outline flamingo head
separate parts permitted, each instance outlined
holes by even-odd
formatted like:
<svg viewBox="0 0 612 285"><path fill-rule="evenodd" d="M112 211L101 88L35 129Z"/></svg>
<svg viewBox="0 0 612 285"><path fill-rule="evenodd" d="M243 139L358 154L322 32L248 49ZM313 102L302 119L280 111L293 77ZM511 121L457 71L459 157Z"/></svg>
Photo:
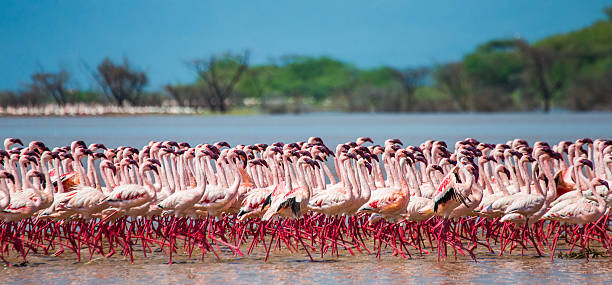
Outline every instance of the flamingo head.
<svg viewBox="0 0 612 285"><path fill-rule="evenodd" d="M433 164L432 166L431 164L432 169L436 170L443 174L444 172L443 168L439 165L437 165Z"/></svg>
<svg viewBox="0 0 612 285"><path fill-rule="evenodd" d="M308 143L315 144L323 144L323 140L319 137L311 137L308 139Z"/></svg>
<svg viewBox="0 0 612 285"><path fill-rule="evenodd" d="M100 149L107 150L106 146L104 144L98 143L93 143L95 144L90 144L88 148L89 149L92 151L96 151Z"/></svg>
<svg viewBox="0 0 612 285"><path fill-rule="evenodd" d="M366 168L371 175L372 171L372 165L366 160L362 158L361 158L357 161L358 165L362 165L366 167Z"/></svg>
<svg viewBox="0 0 612 285"><path fill-rule="evenodd" d="M106 155L103 153L93 153L93 158L96 159L108 159Z"/></svg>
<svg viewBox="0 0 612 285"><path fill-rule="evenodd" d="M64 160L68 160L73 161L74 159L74 158L72 154L68 152L65 152L60 154L60 158Z"/></svg>
<svg viewBox="0 0 612 285"><path fill-rule="evenodd" d="M369 137L359 137L358 139L357 137L356 143L359 145L365 144L367 142L373 143L373 140Z"/></svg>
<svg viewBox="0 0 612 285"><path fill-rule="evenodd" d="M142 165L142 171L152 171L159 175L159 167L154 163L146 163Z"/></svg>
<svg viewBox="0 0 612 285"><path fill-rule="evenodd" d="M246 153L242 150L236 149L232 149L232 150L228 152L228 158L236 158L236 157L240 159L242 163L242 167L246 167L248 159L248 157Z"/></svg>
<svg viewBox="0 0 612 285"><path fill-rule="evenodd" d="M599 178L594 178L591 183L594 186L605 186L608 191L605 192L607 192L611 189L610 188L608 182L606 180Z"/></svg>
<svg viewBox="0 0 612 285"><path fill-rule="evenodd" d="M323 145L318 145L314 147L314 148L323 153L326 155L332 155L330 156L335 157L334 153L325 146Z"/></svg>
<svg viewBox="0 0 612 285"><path fill-rule="evenodd" d="M270 151L275 153L278 154L282 154L283 152L282 148L277 146L273 146L269 147L269 149Z"/></svg>
<svg viewBox="0 0 612 285"><path fill-rule="evenodd" d="M583 159L582 158L580 162L583 166L584 165L588 167L592 169L590 170L593 170L594 166L592 161L588 159L584 158Z"/></svg>
<svg viewBox="0 0 612 285"><path fill-rule="evenodd" d="M153 158L148 158L146 161L146 163L155 164L153 165L161 166L161 162L157 159Z"/></svg>
<svg viewBox="0 0 612 285"><path fill-rule="evenodd" d="M2 159L6 157L8 157L6 158L10 157L8 152L4 150L0 150L0 159Z"/></svg>
<svg viewBox="0 0 612 285"><path fill-rule="evenodd" d="M299 152L300 156L304 156L308 157L312 159L312 155L310 151L304 150L300 150Z"/></svg>
<svg viewBox="0 0 612 285"><path fill-rule="evenodd" d="M499 172L503 172L507 177L509 179L511 179L511 174L508 169L504 166L503 165L499 165L496 170Z"/></svg>
<svg viewBox="0 0 612 285"><path fill-rule="evenodd" d="M178 143L178 146L181 148L191 148L190 144L186 142L180 142L182 143Z"/></svg>
<svg viewBox="0 0 612 285"><path fill-rule="evenodd" d="M15 177L9 172L5 170L1 170L3 171L0 171L0 178L9 179L14 185L15 183Z"/></svg>
<svg viewBox="0 0 612 285"><path fill-rule="evenodd" d="M346 152L345 154L344 152L345 157L357 160L358 159L356 155L354 153L350 152Z"/></svg>
<svg viewBox="0 0 612 285"><path fill-rule="evenodd" d="M77 148L74 154L74 155L77 159L77 160L81 158L82 157L89 155L93 156L93 152L90 150L86 148L78 147L80 148Z"/></svg>
<svg viewBox="0 0 612 285"><path fill-rule="evenodd" d="M217 142L213 145L216 146L218 148L226 147L229 148L231 147L230 144L225 141L219 141L221 142Z"/></svg>
<svg viewBox="0 0 612 285"><path fill-rule="evenodd" d="M403 145L402 141L401 140L397 138L392 138L394 139L388 139L385 141L385 145L389 145L396 144Z"/></svg>
<svg viewBox="0 0 612 285"><path fill-rule="evenodd" d="M101 163L102 167L110 169L112 171L113 175L116 175L116 171L117 169L114 164L110 161L109 160L105 160Z"/></svg>
<svg viewBox="0 0 612 285"><path fill-rule="evenodd" d="M298 159L298 164L300 164L306 166L310 166L314 168L315 167L319 167L318 163L315 162L315 161L308 157L304 156L303 156Z"/></svg>
<svg viewBox="0 0 612 285"><path fill-rule="evenodd" d="M11 146L15 144L20 144L18 145L24 146L23 142L18 138L6 138L4 141L4 145L6 149L10 148Z"/></svg>
<svg viewBox="0 0 612 285"><path fill-rule="evenodd" d="M40 158L41 162L43 162L45 163L50 161L53 157L53 155L51 151L45 151L41 154Z"/></svg>
<svg viewBox="0 0 612 285"><path fill-rule="evenodd" d="M164 147L159 150L159 154L160 156L164 156L172 154L173 154L176 152L171 148Z"/></svg>

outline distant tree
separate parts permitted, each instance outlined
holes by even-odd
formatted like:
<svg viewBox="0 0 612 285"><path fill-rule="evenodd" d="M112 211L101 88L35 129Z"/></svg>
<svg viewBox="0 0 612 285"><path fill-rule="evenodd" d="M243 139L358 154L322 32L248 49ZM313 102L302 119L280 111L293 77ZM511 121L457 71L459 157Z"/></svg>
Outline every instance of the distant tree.
<svg viewBox="0 0 612 285"><path fill-rule="evenodd" d="M535 87L542 99L544 104L544 111L549 112L551 108L551 103L553 96L556 91L560 90L563 85L563 81L559 78L552 77L550 72L558 56L558 55L553 49L543 46L533 46L521 39L517 39L515 43L525 63L525 74L524 79Z"/></svg>
<svg viewBox="0 0 612 285"><path fill-rule="evenodd" d="M450 95L453 100L458 106L461 111L465 111L469 110L468 99L469 92L468 89L469 83L466 77L462 63L458 62L456 63L450 63L439 66L434 70L434 77L437 84L439 86Z"/></svg>
<svg viewBox="0 0 612 285"><path fill-rule="evenodd" d="M242 76L248 68L249 56L249 52L246 51L242 54L235 54L227 53L221 56L213 55L206 59L195 59L188 63L196 72L198 76L206 85L211 92L202 93L202 95L212 111L218 111L222 113L228 112L230 100L234 92L234 89L240 80Z"/></svg>
<svg viewBox="0 0 612 285"><path fill-rule="evenodd" d="M429 68L423 67L419 67L417 68L408 68L400 70L393 69L393 74L396 79L400 82L403 88L403 92L401 98L397 98L401 101L397 106L399 112L401 110L405 111L414 110L415 101L414 94L416 88L425 84L425 80L429 73Z"/></svg>
<svg viewBox="0 0 612 285"><path fill-rule="evenodd" d="M93 73L93 75L107 97L112 98L118 105L122 106L126 101L133 105L137 105L140 97L144 88L148 82L148 78L145 72L139 71L132 67L127 58L123 58L122 63L116 64L107 57L97 66L97 73Z"/></svg>
<svg viewBox="0 0 612 285"><path fill-rule="evenodd" d="M209 96L201 95L204 93L208 93L210 92L207 87L202 84L197 83L190 85L166 85L164 88L167 93L176 101L179 106L186 107L204 107L206 106L211 107L202 99Z"/></svg>
<svg viewBox="0 0 612 285"><path fill-rule="evenodd" d="M604 10L604 11L608 17L610 19L607 19L612 21L612 6L608 6L610 7L606 7Z"/></svg>
<svg viewBox="0 0 612 285"><path fill-rule="evenodd" d="M65 105L69 100L69 94L67 86L70 79L70 74L66 70L62 69L58 72L46 72L42 70L31 75L32 82L27 85L29 92L40 93L41 95L53 98L58 105Z"/></svg>

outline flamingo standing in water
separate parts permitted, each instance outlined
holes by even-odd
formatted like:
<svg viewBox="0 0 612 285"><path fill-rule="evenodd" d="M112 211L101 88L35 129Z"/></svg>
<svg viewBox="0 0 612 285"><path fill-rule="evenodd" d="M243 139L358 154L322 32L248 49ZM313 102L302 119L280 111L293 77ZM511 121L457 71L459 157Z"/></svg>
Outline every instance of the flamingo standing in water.
<svg viewBox="0 0 612 285"><path fill-rule="evenodd" d="M467 196L466 193L470 191L474 182L474 178L462 163L458 163L442 180L433 198L434 204L434 213L439 216L446 218L450 216L451 212L462 203L467 206L465 201ZM467 180L463 183L458 173L460 169L462 171Z"/></svg>
<svg viewBox="0 0 612 285"><path fill-rule="evenodd" d="M539 164L536 162L532 168L532 170L536 192L535 194L531 194L531 179L529 175L526 175L527 180L526 185L527 189L526 193L521 193L513 196L515 200L506 208L505 213L507 214L518 213L527 218L528 219L534 213L540 210L545 202L545 194L542 190L540 186L539 181L537 178L539 175Z"/></svg>
<svg viewBox="0 0 612 285"><path fill-rule="evenodd" d="M399 217L400 215L404 215L410 200L409 186L405 180L402 171L406 162L407 152L405 149L401 149L394 154L392 145L388 145L386 151L396 157L389 157L389 166L392 167L391 173L392 173L394 181L393 186L386 188L378 189L372 193L370 200L359 208L357 212L370 213L374 213L386 217ZM402 160L402 165L398 162L398 158Z"/></svg>
<svg viewBox="0 0 612 285"><path fill-rule="evenodd" d="M262 217L263 222L269 220L274 216L279 216L294 219L300 218L308 209L308 205L311 195L312 188L306 180L306 175L310 176L309 171L317 164L311 159L302 155L298 160L295 167L298 177L299 187L293 188L288 192L282 195L278 195L271 201L270 206L266 212ZM289 165L285 165L285 177L287 186L292 187L289 171Z"/></svg>
<svg viewBox="0 0 612 285"><path fill-rule="evenodd" d="M320 192L310 198L308 206L312 211L332 216L342 213L347 211L347 206L356 199L356 194L351 183L343 180L341 185L336 186ZM347 178L348 176L353 174L347 174L350 169L350 158L356 159L357 157L351 153L342 153L338 160L338 164L343 166L338 170L342 172L341 177Z"/></svg>
<svg viewBox="0 0 612 285"><path fill-rule="evenodd" d="M252 161L254 165L262 167L271 167L271 174L268 176L270 185L263 187L254 188L249 191L242 202L241 208L237 216L238 216L240 220L244 220L250 217L260 217L269 209L265 204L269 205L273 193L280 192L279 188L283 186L279 181L281 180L276 169L278 168L276 156L282 154L282 149L275 146L270 146L264 151L263 156L265 156L267 160L263 160L263 159Z"/></svg>
<svg viewBox="0 0 612 285"><path fill-rule="evenodd" d="M151 201L157 191L157 190L146 174L149 170L158 173L158 169L156 163L146 163L140 167L140 177L144 178L144 184L147 186L142 186L138 184L129 184L119 185L113 189L111 193L102 201L108 203L108 205L116 209L116 211L125 213L131 209L142 205Z"/></svg>
<svg viewBox="0 0 612 285"><path fill-rule="evenodd" d="M221 156L220 160L226 160L230 168L233 173L226 173L233 175L234 180L231 185L226 186L222 185L214 185L218 187L212 187L208 186L201 199L194 207L202 211L206 211L211 216L216 216L220 215L233 204L234 200L237 196L240 183L242 179L242 175L234 159L240 157L243 168L247 159L246 153L243 150L232 149L225 152L225 157ZM225 182L221 179L222 183L227 183Z"/></svg>
<svg viewBox="0 0 612 285"><path fill-rule="evenodd" d="M202 158L208 155L213 155L209 151L200 149L196 154L195 167L197 171L197 178L196 187L189 189L175 192L156 205L159 208L165 211L173 211L175 216L181 216L184 212L189 210L201 199L205 192L206 188L206 172L202 163Z"/></svg>
<svg viewBox="0 0 612 285"><path fill-rule="evenodd" d="M12 195L9 205L0 213L0 217L7 221L18 221L30 217L40 209L43 202L40 190L42 180L46 178L48 184L51 184L48 173L44 174L36 170L29 170L25 176L26 181L33 177L36 180L31 189L35 194L34 198L23 192L17 192L21 195Z"/></svg>

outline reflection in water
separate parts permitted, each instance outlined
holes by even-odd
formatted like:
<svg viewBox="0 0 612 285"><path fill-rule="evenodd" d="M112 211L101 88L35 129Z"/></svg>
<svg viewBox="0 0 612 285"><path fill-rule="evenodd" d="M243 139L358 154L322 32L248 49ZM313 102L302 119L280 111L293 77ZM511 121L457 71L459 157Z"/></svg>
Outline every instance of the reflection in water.
<svg viewBox="0 0 612 285"><path fill-rule="evenodd" d="M586 137L612 138L612 114L600 113L581 114L440 114L381 115L371 114L324 114L268 116L228 116L194 117L170 116L63 118L0 118L0 134L4 137L18 137L26 141L41 140L51 146L66 145L78 138L90 143L99 142L111 147L122 145L142 146L152 140L178 140L194 144L224 140L232 144L303 140L311 136L321 136L329 146L366 135L380 143L387 138L396 137L408 144L418 144L427 139L441 139L452 142L469 136L492 143L501 143L519 136L532 142L539 140L555 142ZM219 261L208 255L202 263L199 258L175 260L176 264L168 267L166 255L159 254L135 260L135 265L118 256L109 259L99 258L91 262L75 263L76 257L66 253L58 258L31 255L30 262L26 267L5 268L0 277L0 284L75 284L92 283L97 284L120 283L148 284L155 283L182 284L221 283L292 284L309 284L416 283L446 283L467 282L490 283L609 283L612 278L612 263L609 258L592 259L588 264L583 260L568 260L517 256L517 253L500 257L484 253L478 254L478 263L465 258L438 263L435 257L420 257L414 254L412 259L405 260L385 254L380 260L372 256L351 256L329 257L311 263L304 254L289 256L277 253L265 264L262 252L243 258L229 258Z"/></svg>
<svg viewBox="0 0 612 285"><path fill-rule="evenodd" d="M502 257L480 254L477 263L465 258L451 259L437 264L435 255L422 257L414 255L412 259L404 259L387 255L378 260L375 256L350 256L328 257L311 262L305 254L286 255L277 252L267 264L263 262L264 252L255 252L251 257L226 257L221 262L208 255L203 262L196 258L179 257L176 263L171 266L167 265L167 257L159 253L146 259L136 259L134 264L130 264L129 260L118 257L108 259L100 258L90 262L74 263L74 256L64 256L57 258L34 256L27 266L6 268L0 278L0 284L41 284L124 283L128 281L135 284L152 283L185 284L219 283L226 284L245 283L268 284L325 284L402 283L454 283L458 282L483 283L575 283L579 282L600 283L609 283L612 277L612 263L609 258L592 259L587 264L585 260L574 260L556 259L552 263L548 257L539 258L531 255L520 256L515 254Z"/></svg>

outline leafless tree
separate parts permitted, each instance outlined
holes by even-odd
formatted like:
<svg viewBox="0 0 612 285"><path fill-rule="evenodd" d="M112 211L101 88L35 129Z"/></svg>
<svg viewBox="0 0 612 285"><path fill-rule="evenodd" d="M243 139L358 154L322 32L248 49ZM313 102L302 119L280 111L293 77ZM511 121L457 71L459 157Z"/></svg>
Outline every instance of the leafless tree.
<svg viewBox="0 0 612 285"><path fill-rule="evenodd" d="M107 57L97 66L97 73L94 73L93 76L100 86L107 97L114 99L118 105L123 105L126 101L134 105L138 104L139 97L140 97L144 88L148 82L148 78L145 72L138 71L131 66L127 58L124 58L122 64L116 64Z"/></svg>
<svg viewBox="0 0 612 285"><path fill-rule="evenodd" d="M70 79L70 74L66 70L62 69L58 72L46 72L42 70L31 75L32 82L27 85L30 92L40 93L42 95L51 97L60 105L65 105L69 100L68 96L69 94L67 86Z"/></svg>
<svg viewBox="0 0 612 285"><path fill-rule="evenodd" d="M248 69L249 53L250 52L246 51L242 54L236 54L227 53L221 56L213 55L206 59L197 59L188 63L197 73L200 79L204 81L211 92L201 93L212 111L227 112L230 99L233 94L235 86L239 81L244 72Z"/></svg>

